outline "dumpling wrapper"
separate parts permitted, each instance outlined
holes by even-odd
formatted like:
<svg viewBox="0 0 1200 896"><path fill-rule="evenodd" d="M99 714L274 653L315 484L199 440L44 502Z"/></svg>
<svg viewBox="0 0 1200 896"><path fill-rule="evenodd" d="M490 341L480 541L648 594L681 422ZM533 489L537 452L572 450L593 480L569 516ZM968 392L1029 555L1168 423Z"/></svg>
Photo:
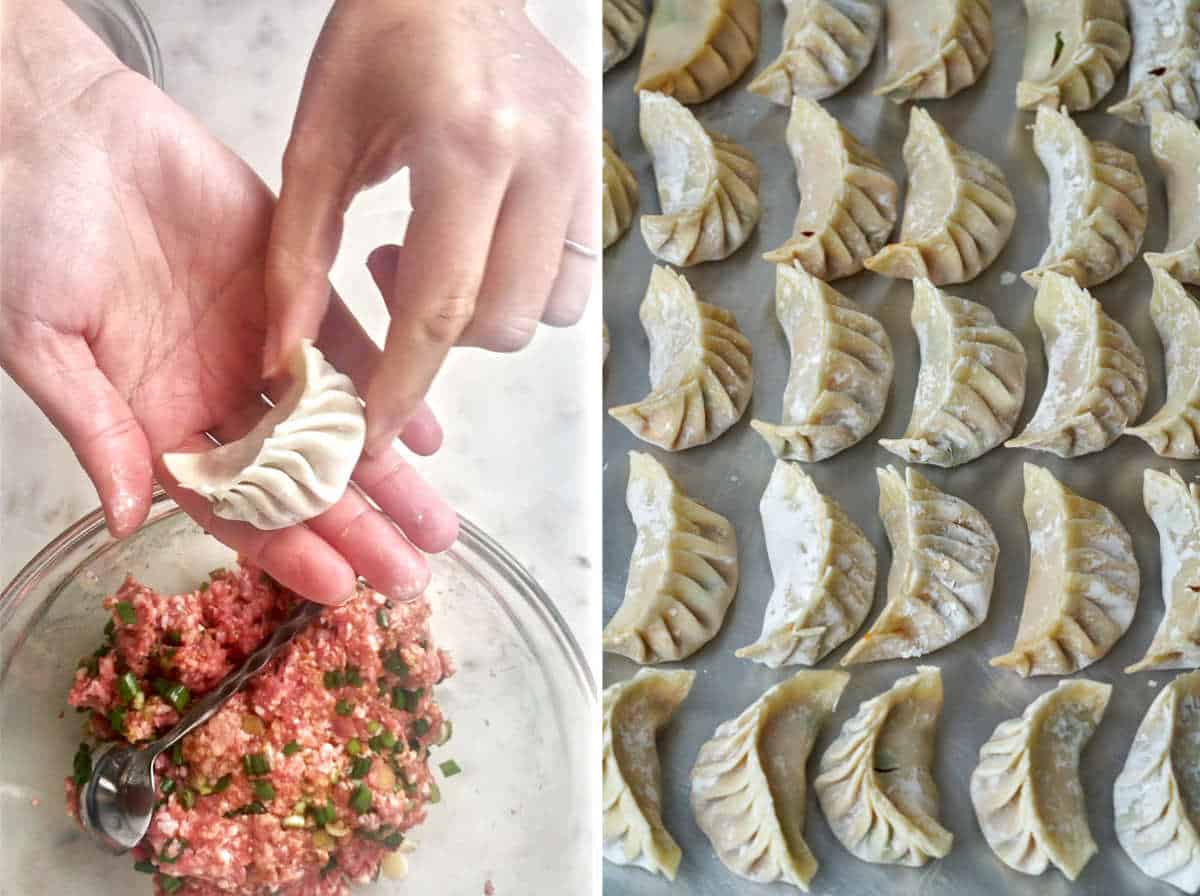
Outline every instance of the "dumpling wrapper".
<svg viewBox="0 0 1200 896"><path fill-rule="evenodd" d="M704 102L732 85L751 64L757 53L760 29L760 0L655 0L648 26L636 90L657 92L675 97L680 102L688 105Z"/></svg>

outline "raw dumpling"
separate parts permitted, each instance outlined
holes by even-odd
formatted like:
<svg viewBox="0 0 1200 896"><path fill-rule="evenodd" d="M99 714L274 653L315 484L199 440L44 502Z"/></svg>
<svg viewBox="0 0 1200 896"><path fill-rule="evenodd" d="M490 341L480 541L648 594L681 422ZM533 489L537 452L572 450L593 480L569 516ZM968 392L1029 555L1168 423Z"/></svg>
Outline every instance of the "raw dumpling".
<svg viewBox="0 0 1200 896"><path fill-rule="evenodd" d="M995 260L1011 235L1017 208L1002 171L987 158L954 142L923 108L912 107L910 125L903 152L910 177L899 242L888 245L864 262L867 268L887 276L906 279L927 278L936 285L970 281Z"/></svg>
<svg viewBox="0 0 1200 896"><path fill-rule="evenodd" d="M1149 469L1144 472L1143 497L1145 507L1159 533L1164 607L1164 615L1145 657L1125 669L1127 673L1164 669L1184 669L1200 667L1200 484L1186 484L1177 471L1172 470L1169 475Z"/></svg>
<svg viewBox="0 0 1200 896"><path fill-rule="evenodd" d="M1134 155L1104 141L1090 141L1068 115L1045 106L1038 107L1032 144L1049 177L1050 207L1049 223L1050 241L1037 267L1021 274L1025 281L1036 287L1044 273L1052 271L1072 277L1083 287L1093 286L1114 277L1134 259L1141 246L1147 223L1148 200L1146 185Z"/></svg>
<svg viewBox="0 0 1200 896"><path fill-rule="evenodd" d="M917 334L922 358L910 422L902 439L879 439L880 446L909 462L951 467L973 461L1010 437L1024 402L1027 361L1022 344L1011 332L999 325L988 307L943 293L924 278L914 280L913 326Z"/></svg>
<svg viewBox="0 0 1200 896"><path fill-rule="evenodd" d="M869 631L843 657L841 665L923 656L952 643L981 624L988 613L999 547L989 523L977 509L960 498L941 491L912 468L906 468L904 480L892 467L877 470L880 491L879 510L893 554L887 585L887 603Z"/></svg>
<svg viewBox="0 0 1200 896"><path fill-rule="evenodd" d="M642 6L642 0L603 0L603 70L606 72L628 57L633 50L645 26L645 18Z"/></svg>
<svg viewBox="0 0 1200 896"><path fill-rule="evenodd" d="M914 100L947 98L974 84L989 63L993 45L991 0L888 0L887 68L883 85L874 92L896 102Z"/></svg>
<svg viewBox="0 0 1200 896"><path fill-rule="evenodd" d="M783 31L783 46L780 56L754 78L747 89L783 106L789 106L795 97L819 100L836 94L858 77L868 64L878 37L882 14L875 0L784 0L787 10Z"/></svg>
<svg viewBox="0 0 1200 896"><path fill-rule="evenodd" d="M860 272L866 259L885 244L898 216L898 187L877 158L816 102L798 97L793 103L787 131L788 146L795 163L800 200L791 236L781 247L763 254L765 260L782 264L796 263L821 280L831 281Z"/></svg>
<svg viewBox="0 0 1200 896"><path fill-rule="evenodd" d="M1047 383L1039 406L1022 433L1005 444L1009 447L1023 447L1050 452L1062 457L1075 457L1103 450L1124 432L1127 425L1141 414L1148 386L1144 357L1123 326L1110 318L1088 292L1066 276L1049 271L1042 277L1034 305L1035 320L1043 335L1048 360Z"/></svg>
<svg viewBox="0 0 1200 896"><path fill-rule="evenodd" d="M1089 828L1079 772L1080 756L1103 716L1112 690L1110 685L1082 679L1063 682L1031 703L1020 717L1002 722L980 750L980 763L971 776L970 793L979 824L994 853L1009 867L1024 874L1039 875L1052 863L1073 881L1097 850Z"/></svg>
<svg viewBox="0 0 1200 896"><path fill-rule="evenodd" d="M604 689L602 730L603 854L607 861L623 865L633 865L674 880L683 853L663 824L660 765L655 742L658 734L690 692L695 672L642 669L631 679Z"/></svg>
<svg viewBox="0 0 1200 896"><path fill-rule="evenodd" d="M642 139L652 156L662 215L642 215L640 229L651 252L661 259L681 267L724 258L736 251L747 239L759 220L761 207L758 195L759 168L746 150L729 139L703 128L692 114L672 98L661 94L641 93L640 126Z"/></svg>
<svg viewBox="0 0 1200 896"><path fill-rule="evenodd" d="M1110 107L1107 112L1121 117L1134 124L1145 124L1154 109L1178 113L1190 119L1200 118L1200 0L1129 0L1134 37L1133 56L1130 68L1130 88L1126 99Z"/></svg>
<svg viewBox="0 0 1200 896"><path fill-rule="evenodd" d="M1110 509L1074 494L1044 469L1028 463L1024 465L1025 492L1023 506L1030 542L1029 575L1020 622L1012 652L991 659L991 665L1012 670L1021 675L1068 675L1080 671L1104 656L1131 625L1139 594L1140 576L1129 533Z"/></svg>
<svg viewBox="0 0 1200 896"><path fill-rule="evenodd" d="M938 823L938 788L932 774L935 732L944 697L940 671L936 667L918 666L917 673L897 680L890 690L861 704L855 716L848 720L821 758L819 774L814 783L821 807L834 835L855 856L867 862L919 866L950 853L954 835Z"/></svg>
<svg viewBox="0 0 1200 896"><path fill-rule="evenodd" d="M692 772L691 802L696 821L711 842L722 863L736 875L760 883L785 882L806 892L819 864L804 841L806 773L807 759L822 725L835 708L850 676L837 671L803 671L770 689L737 718L721 724L702 748Z"/></svg>
<svg viewBox="0 0 1200 896"><path fill-rule="evenodd" d="M623 235L631 224L638 202L638 184L636 178L613 146L611 135L605 130L603 142L603 180L602 225L603 247L607 248Z"/></svg>
<svg viewBox="0 0 1200 896"><path fill-rule="evenodd" d="M737 535L729 521L683 494L663 466L649 455L631 451L627 503L637 531L623 603L603 631L603 649L645 665L687 658L705 644L718 632L738 585Z"/></svg>
<svg viewBox="0 0 1200 896"><path fill-rule="evenodd" d="M655 0L646 35L645 45L636 90L654 91L673 96L681 102L688 104L700 103L716 95L737 80L753 61L758 49L760 13L759 0Z"/></svg>
<svg viewBox="0 0 1200 896"><path fill-rule="evenodd" d="M893 374L894 363L890 340L881 324L836 290L798 267L776 267L776 314L788 340L792 361L783 398L783 421L780 425L752 419L751 426L766 440L776 458L813 462L826 459L857 443L876 427L883 414Z"/></svg>
<svg viewBox="0 0 1200 896"><path fill-rule="evenodd" d="M282 397L244 437L202 453L167 453L162 456L164 466L180 485L204 496L213 504L213 513L224 519L246 522L261 530L280 530L320 515L343 497L359 459L365 439L365 413L350 378L334 369L310 340L304 340L289 358L291 383Z"/></svg>
<svg viewBox="0 0 1200 896"><path fill-rule="evenodd" d="M1200 459L1200 307L1184 288L1163 269L1153 267L1154 286L1150 306L1151 314L1164 348L1167 377L1167 398L1165 404L1151 419L1139 426L1127 429L1126 433L1146 441L1160 456L1189 460Z"/></svg>
<svg viewBox="0 0 1200 896"><path fill-rule="evenodd" d="M1123 0L1024 0L1028 19L1022 79L1016 86L1017 108L1028 109L1041 105L1073 111L1092 109L1112 88L1118 74L1130 57L1131 39L1126 27Z"/></svg>
<svg viewBox="0 0 1200 896"><path fill-rule="evenodd" d="M758 641L737 651L735 655L760 662L771 668L793 664L814 665L859 629L872 604L876 577L876 554L869 540L836 502L822 494L798 465L778 460L759 505L769 561L775 585L766 608L762 633Z"/></svg>
<svg viewBox="0 0 1200 896"><path fill-rule="evenodd" d="M1145 253L1145 262L1153 268L1162 268L1182 282L1200 285L1200 128L1178 115L1155 110L1151 115L1151 148L1157 164L1165 179L1169 219L1169 240L1161 253Z"/></svg>
<svg viewBox="0 0 1200 896"><path fill-rule="evenodd" d="M728 430L745 413L753 388L752 348L741 332L732 312L699 301L685 277L663 266L655 266L639 313L650 342L650 365L651 393L638 403L611 408L609 413L641 439L668 450L682 450L710 442Z"/></svg>
<svg viewBox="0 0 1200 896"><path fill-rule="evenodd" d="M1114 785L1115 830L1121 846L1143 873L1192 894L1200 892L1200 670L1180 676L1161 690L1140 725L1123 769Z"/></svg>

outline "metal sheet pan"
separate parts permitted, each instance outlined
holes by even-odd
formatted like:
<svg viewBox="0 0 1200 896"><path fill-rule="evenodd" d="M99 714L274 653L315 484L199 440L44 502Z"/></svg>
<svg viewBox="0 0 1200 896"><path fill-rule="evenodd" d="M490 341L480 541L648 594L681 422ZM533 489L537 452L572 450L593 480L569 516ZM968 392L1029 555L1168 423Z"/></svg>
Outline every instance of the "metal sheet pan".
<svg viewBox="0 0 1200 896"><path fill-rule="evenodd" d="M1001 543L999 569L989 616L982 626L955 644L919 661L942 667L946 694L935 773L941 792L941 819L957 838L950 856L919 869L872 865L852 857L832 835L809 788L806 837L821 866L812 886L817 894L1160 894L1178 893L1142 875L1119 847L1114 832L1111 788L1145 709L1174 672L1126 675L1120 670L1143 654L1162 616L1158 539L1141 503L1142 471L1173 466L1129 436L1100 454L1068 461L1040 452L1000 448L957 470L920 469L941 488L972 501L989 519ZM741 586L722 629L710 644L682 664L698 673L692 694L661 739L666 823L685 850L677 883L605 862L606 894L750 894L770 891L735 877L721 865L690 814L688 777L700 747L721 721L731 718L788 673L735 658L733 651L757 638L771 582L757 506L774 462L768 447L747 425L751 416L778 421L788 365L788 349L773 312L774 269L759 256L788 237L798 200L791 159L784 144L787 111L745 91L749 77L696 110L701 121L748 146L762 168L763 219L750 241L731 258L684 271L701 297L732 310L754 347L756 382L751 408L734 428L710 445L674 455L640 443L610 417L604 428L604 608L607 621L621 601L634 533L624 502L629 449L649 451L662 460L688 493L731 519L739 535ZM1027 575L1027 536L1021 510L1023 461L1044 464L1071 488L1112 508L1132 532L1142 575L1141 598L1133 625L1108 656L1081 674L1115 686L1108 713L1081 761L1089 821L1100 850L1073 885L1054 869L1035 879L1011 871L989 852L969 802L968 783L980 746L998 725L1058 683L1058 678L1025 679L987 665L989 658L1009 650L1015 634ZM1048 192L1045 175L1031 147L1031 114L1016 111L1013 99L1023 54L1025 18L1018 0L993 0L996 52L981 82L952 99L923 104L957 141L988 155L1004 169L1020 209L1013 237L997 261L978 278L948 291L986 304L1023 342L1029 357L1029 386L1020 429L1036 407L1046 380L1041 338L1032 318L1033 290L1013 275L1036 264L1047 241ZM908 421L920 358L910 322L911 284L866 272L834 284L881 319L893 342L897 365L890 403L878 430L853 449L806 469L821 488L836 498L873 541L879 556L879 584L868 626L882 607L891 554L877 515L876 467L905 464L876 444L880 437L901 435ZM637 400L648 392L646 341L636 313L654 262L635 224L604 256L604 305L613 344L605 375L605 407ZM874 149L903 187L905 174L900 154L909 111L869 93L881 80L886 27L870 67L854 85L824 105L857 136ZM1164 401L1163 353L1148 313L1151 276L1140 258L1118 277L1092 291L1108 312L1127 327L1147 357L1151 381L1146 410L1153 413ZM605 125L640 181L640 212L658 211L650 160L637 134L636 54L605 77ZM1148 151L1148 134L1098 110L1075 116L1086 132L1135 152L1150 187L1151 217L1144 248L1154 251L1166 242L1166 209L1162 180ZM813 752L818 756L858 705L913 670L917 660L856 666L837 712ZM764 0L762 43L751 75L776 56L781 44L782 2ZM605 655L604 684L630 677L638 667L621 657ZM1200 464L1173 462L1189 481L1200 473ZM1126 94L1124 75L1101 108ZM834 667L853 638L820 665Z"/></svg>

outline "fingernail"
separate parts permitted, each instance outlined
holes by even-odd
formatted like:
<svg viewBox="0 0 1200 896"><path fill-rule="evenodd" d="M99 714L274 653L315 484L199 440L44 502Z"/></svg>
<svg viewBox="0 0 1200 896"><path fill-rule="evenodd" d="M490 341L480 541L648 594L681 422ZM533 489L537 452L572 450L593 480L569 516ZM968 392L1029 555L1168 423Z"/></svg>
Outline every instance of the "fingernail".
<svg viewBox="0 0 1200 896"><path fill-rule="evenodd" d="M390 590L389 595L392 599L402 603L409 603L418 600L424 593L424 585L413 583L408 585L396 586Z"/></svg>

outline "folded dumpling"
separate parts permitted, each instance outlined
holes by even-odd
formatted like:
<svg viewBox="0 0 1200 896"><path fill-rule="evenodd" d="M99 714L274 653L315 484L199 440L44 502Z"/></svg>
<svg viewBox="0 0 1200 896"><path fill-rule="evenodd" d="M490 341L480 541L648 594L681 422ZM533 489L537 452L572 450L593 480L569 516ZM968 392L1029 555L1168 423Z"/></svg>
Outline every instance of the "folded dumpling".
<svg viewBox="0 0 1200 896"><path fill-rule="evenodd" d="M1117 76L1128 60L1132 41L1126 26L1123 0L1024 0L1028 19L1022 78L1016 89L1016 104L1021 110L1043 105L1072 111L1092 109L1112 88Z"/></svg>
<svg viewBox="0 0 1200 896"><path fill-rule="evenodd" d="M908 462L953 467L976 459L997 446L1011 435L1025 400L1026 358L1022 343L998 322L986 306L945 294L926 279L915 279L912 321L920 343L921 361L910 423L902 439L879 439L880 446Z"/></svg>
<svg viewBox="0 0 1200 896"><path fill-rule="evenodd" d="M1134 124L1145 124L1154 110L1176 112L1190 119L1200 118L1200 0L1129 0L1134 38L1133 55L1130 67L1130 87L1126 99L1110 107L1107 112L1121 117Z"/></svg>
<svg viewBox="0 0 1200 896"><path fill-rule="evenodd" d="M1200 285L1200 127L1176 114L1168 113L1156 109L1151 112L1151 148L1158 167L1165 179L1168 210L1169 238L1162 252L1145 252L1145 262L1153 268L1162 268L1180 281ZM1200 16L1200 0L1197 0L1197 16Z"/></svg>
<svg viewBox="0 0 1200 896"><path fill-rule="evenodd" d="M1065 681L1030 704L1020 717L1002 722L980 750L980 762L970 779L970 794L981 829L993 852L1008 866L1024 874L1039 875L1052 863L1073 881L1098 849L1090 831L1079 772L1080 755L1102 718L1111 695L1112 686L1084 679Z"/></svg>
<svg viewBox="0 0 1200 896"><path fill-rule="evenodd" d="M783 245L762 255L767 261L783 264L797 264L821 280L832 281L861 271L865 260L885 244L898 216L898 186L879 160L816 102L799 97L794 99L787 129L787 144L795 163L800 200L791 236Z"/></svg>
<svg viewBox="0 0 1200 896"><path fill-rule="evenodd" d="M875 0L784 0L787 10L783 31L783 47L780 56L755 77L747 89L781 105L789 106L795 97L819 100L836 94L859 76L868 64L879 34L882 12Z"/></svg>
<svg viewBox="0 0 1200 896"><path fill-rule="evenodd" d="M603 174L602 225L603 247L608 248L627 231L631 223L638 204L638 184L635 176L617 152L609 133L605 130L603 140Z"/></svg>
<svg viewBox="0 0 1200 896"><path fill-rule="evenodd" d="M1024 467L1024 494L1023 510L1029 532L1030 548L1029 575L1020 622L1012 651L991 660L993 666L1010 669L1021 675L1068 675L1080 671L1106 655L1131 624L1139 597L1140 574L1128 531L1107 507L1074 494L1045 469L1026 463Z"/></svg>
<svg viewBox="0 0 1200 896"><path fill-rule="evenodd" d="M785 883L806 891L819 866L804 840L806 773L807 760L822 725L835 708L850 676L837 671L801 671L763 694L737 718L722 723L702 749L692 771L691 803L695 819L725 866L736 875L758 883Z"/></svg>
<svg viewBox="0 0 1200 896"><path fill-rule="evenodd" d="M897 102L913 100L947 98L974 84L989 63L993 45L991 0L887 0L887 65L884 82L875 92Z"/></svg>
<svg viewBox="0 0 1200 896"><path fill-rule="evenodd" d="M603 70L606 72L625 59L631 54L645 26L645 17L641 0L603 0L602 22L603 26Z"/></svg>
<svg viewBox="0 0 1200 896"><path fill-rule="evenodd" d="M637 531L623 603L603 631L603 649L645 665L687 658L709 641L719 630L738 586L737 535L728 520L685 495L660 463L647 454L629 452L630 469L626 500Z"/></svg>
<svg viewBox="0 0 1200 896"><path fill-rule="evenodd" d="M735 652L740 657L755 660L772 668L793 664L814 665L859 629L869 610L873 599L876 575L876 555L871 542L835 501L823 494L797 464L778 460L759 505L774 586L765 611L762 633L756 642Z"/></svg>
<svg viewBox="0 0 1200 896"><path fill-rule="evenodd" d="M744 413L753 389L752 349L732 313L698 300L686 278L664 266L654 266L639 314L650 343L650 365L651 394L637 403L612 408L609 413L639 438L668 450L683 450L715 440L731 427Z"/></svg>
<svg viewBox="0 0 1200 896"><path fill-rule="evenodd" d="M1089 140L1066 113L1039 105L1034 128L1033 146L1049 177L1050 207L1050 241L1037 267L1021 274L1030 285L1036 286L1045 272L1059 272L1087 287L1104 282L1123 270L1138 254L1146 230L1148 201L1146 185L1134 155L1109 143Z"/></svg>
<svg viewBox="0 0 1200 896"><path fill-rule="evenodd" d="M724 258L733 253L746 241L759 220L761 209L758 193L759 169L747 150L719 134L705 130L688 110L667 95L643 92L640 96L640 134L652 157L662 214L641 217L641 231L652 254L680 267Z"/></svg>
<svg viewBox="0 0 1200 896"><path fill-rule="evenodd" d="M691 104L703 102L730 86L751 64L757 52L760 27L760 0L655 0L648 26L636 90L657 92L673 96L682 103Z"/></svg>
<svg viewBox="0 0 1200 896"><path fill-rule="evenodd" d="M875 428L883 414L893 374L894 362L890 340L881 324L852 301L800 267L776 266L776 313L791 349L791 364L783 398L783 423L775 424L753 419L750 424L767 442L776 458L817 463L854 445Z"/></svg>

